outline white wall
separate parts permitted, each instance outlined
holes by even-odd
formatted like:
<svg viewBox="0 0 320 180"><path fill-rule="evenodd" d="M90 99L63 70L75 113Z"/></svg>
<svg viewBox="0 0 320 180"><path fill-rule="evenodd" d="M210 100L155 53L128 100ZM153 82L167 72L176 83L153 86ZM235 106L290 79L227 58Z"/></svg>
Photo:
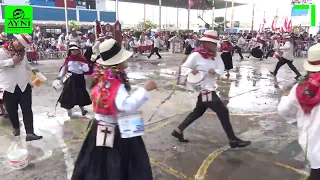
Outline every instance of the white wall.
<svg viewBox="0 0 320 180"><path fill-rule="evenodd" d="M96 0L96 9L100 11L106 11L106 0Z"/></svg>

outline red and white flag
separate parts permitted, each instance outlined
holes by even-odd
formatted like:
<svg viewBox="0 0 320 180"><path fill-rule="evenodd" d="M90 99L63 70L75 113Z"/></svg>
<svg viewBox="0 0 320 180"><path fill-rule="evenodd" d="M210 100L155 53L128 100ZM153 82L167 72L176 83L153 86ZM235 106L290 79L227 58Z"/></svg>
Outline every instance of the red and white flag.
<svg viewBox="0 0 320 180"><path fill-rule="evenodd" d="M283 27L285 31L288 31L288 17L285 17L285 18L284 22Z"/></svg>
<svg viewBox="0 0 320 180"><path fill-rule="evenodd" d="M290 19L287 26L287 30L288 32L292 32L292 19Z"/></svg>
<svg viewBox="0 0 320 180"><path fill-rule="evenodd" d="M271 28L272 31L276 31L277 27L278 16L275 16L272 23Z"/></svg>

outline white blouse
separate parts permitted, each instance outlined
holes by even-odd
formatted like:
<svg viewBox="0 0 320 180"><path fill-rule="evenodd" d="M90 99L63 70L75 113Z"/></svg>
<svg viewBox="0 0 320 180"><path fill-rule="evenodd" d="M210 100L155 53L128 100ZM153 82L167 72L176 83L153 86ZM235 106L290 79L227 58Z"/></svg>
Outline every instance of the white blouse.
<svg viewBox="0 0 320 180"><path fill-rule="evenodd" d="M298 85L297 83L291 90L288 96L284 96L282 97L278 106L278 110L279 114L284 116L291 115L296 115L298 128L299 137L298 141L305 153L307 153L307 157L311 165L311 169L320 169L320 138L319 140L320 134L320 105L315 106L312 110L310 114L304 114L304 113L297 99L296 94L296 89Z"/></svg>
<svg viewBox="0 0 320 180"><path fill-rule="evenodd" d="M63 66L60 71L58 77L62 78L67 72L65 71L68 69L68 71L76 74L84 74L82 73L87 72L89 71L89 67L88 64L77 61L71 61L69 62L68 63L68 68L66 68L66 66Z"/></svg>
<svg viewBox="0 0 320 180"><path fill-rule="evenodd" d="M116 107L118 111L131 112L137 111L146 101L150 99L150 95L148 91L143 88L140 88L130 95L126 89L125 88L124 84L122 84L119 88L116 95L115 102ZM118 123L114 116L110 115L95 114L95 119L98 120L113 124L114 124Z"/></svg>

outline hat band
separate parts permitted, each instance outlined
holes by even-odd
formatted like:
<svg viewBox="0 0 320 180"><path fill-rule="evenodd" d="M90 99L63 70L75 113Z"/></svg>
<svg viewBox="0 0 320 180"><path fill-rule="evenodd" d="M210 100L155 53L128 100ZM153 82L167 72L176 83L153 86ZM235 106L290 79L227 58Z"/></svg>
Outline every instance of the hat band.
<svg viewBox="0 0 320 180"><path fill-rule="evenodd" d="M31 44L30 43L28 39L24 34L20 34L20 35L27 44Z"/></svg>
<svg viewBox="0 0 320 180"><path fill-rule="evenodd" d="M311 61L313 62L309 61L308 60L309 64L314 65L320 65L320 60L316 60L318 61Z"/></svg>
<svg viewBox="0 0 320 180"><path fill-rule="evenodd" d="M100 55L103 61L106 61L118 54L121 50L121 47L116 43L115 43L112 48L106 51L102 52L100 52Z"/></svg>
<svg viewBox="0 0 320 180"><path fill-rule="evenodd" d="M209 38L215 40L219 39L218 38L217 36L207 35L209 34L204 34L203 37Z"/></svg>

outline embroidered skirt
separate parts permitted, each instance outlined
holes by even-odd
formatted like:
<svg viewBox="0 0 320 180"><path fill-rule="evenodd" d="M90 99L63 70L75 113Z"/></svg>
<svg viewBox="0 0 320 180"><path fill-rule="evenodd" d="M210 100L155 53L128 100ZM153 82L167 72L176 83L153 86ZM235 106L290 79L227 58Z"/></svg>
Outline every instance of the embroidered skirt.
<svg viewBox="0 0 320 180"><path fill-rule="evenodd" d="M138 137L130 138L125 139L121 138L119 130L117 125L115 131L114 144L113 148L105 147L96 147L96 140L98 121L92 120L92 124L88 133L84 141L76 161L73 173L71 180L153 180L152 172L150 163L149 159L142 137Z"/></svg>
<svg viewBox="0 0 320 180"><path fill-rule="evenodd" d="M221 55L221 57L223 61L225 66L225 70L228 70L233 69L232 55L231 52L223 52Z"/></svg>
<svg viewBox="0 0 320 180"><path fill-rule="evenodd" d="M58 101L61 105L62 108L68 109L72 109L75 105L82 106L86 106L91 104L91 100L89 95L86 89L86 84L85 79L83 74L78 74L72 73L72 75L66 81L64 84L64 87Z"/></svg>

